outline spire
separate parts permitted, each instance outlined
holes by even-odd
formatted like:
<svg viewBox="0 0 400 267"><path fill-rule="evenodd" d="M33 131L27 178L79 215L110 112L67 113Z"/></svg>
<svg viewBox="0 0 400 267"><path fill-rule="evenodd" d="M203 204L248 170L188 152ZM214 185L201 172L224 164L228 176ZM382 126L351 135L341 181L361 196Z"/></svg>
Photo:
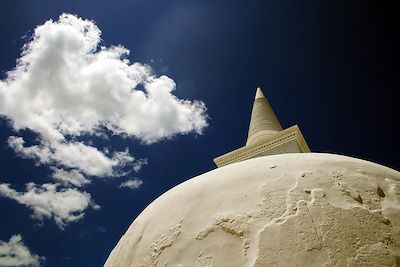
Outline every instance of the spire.
<svg viewBox="0 0 400 267"><path fill-rule="evenodd" d="M215 164L219 167L254 158L278 154L295 153L306 153L311 152L297 124L283 130L279 122L268 101L265 97L260 87L258 87L256 91L255 98L253 105L246 145L215 158L214 159Z"/></svg>
<svg viewBox="0 0 400 267"><path fill-rule="evenodd" d="M257 87L256 92L255 99L261 98L265 98L265 97L260 87Z"/></svg>
<svg viewBox="0 0 400 267"><path fill-rule="evenodd" d="M268 101L265 97L260 87L257 87L256 93L252 111L247 140L246 145L254 144L277 133L282 130L281 125L271 107Z"/></svg>

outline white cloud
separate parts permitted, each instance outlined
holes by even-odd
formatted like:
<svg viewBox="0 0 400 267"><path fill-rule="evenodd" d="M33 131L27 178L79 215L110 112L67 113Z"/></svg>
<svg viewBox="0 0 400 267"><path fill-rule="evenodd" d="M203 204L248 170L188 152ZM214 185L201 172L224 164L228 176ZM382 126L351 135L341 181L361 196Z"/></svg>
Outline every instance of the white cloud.
<svg viewBox="0 0 400 267"><path fill-rule="evenodd" d="M79 171L89 175L101 177L108 176L113 176L119 174L115 170L130 163L134 163L135 159L130 155L128 150L120 152L115 152L112 156L108 156L94 147L86 145L80 142L73 142L73 141L64 143L44 144L29 146L28 147L24 146L24 141L22 137L10 136L8 141L9 146L13 148L19 155L23 157L36 159L41 164L58 164L66 167L78 169Z"/></svg>
<svg viewBox="0 0 400 267"><path fill-rule="evenodd" d="M145 159L140 159L134 162L133 166L133 170L136 172L138 172L143 166L148 164L148 162L147 158L143 158Z"/></svg>
<svg viewBox="0 0 400 267"><path fill-rule="evenodd" d="M180 134L194 132L200 134L207 125L206 109L203 102L178 99L172 92L175 88L175 82L167 76L156 77L150 67L141 63L131 63L127 58L130 51L121 46L99 47L101 40L101 30L91 21L82 19L70 14L62 14L57 22L50 20L35 29L32 40L25 45L15 68L7 73L7 78L0 82L0 114L7 117L16 130L27 128L39 134L41 143L37 146L23 147L19 152L29 157L36 158L43 162L58 162L68 167L80 169L88 174L97 176L112 175L111 168L117 164L123 164L131 161L119 161L88 145L71 140L71 136L79 136L83 134L100 134L104 127L113 133L137 138L146 143L151 143ZM14 139L18 144L17 148L21 148L22 139ZM80 154L79 158L71 157L69 151L73 155ZM144 90L137 89L138 84L143 86Z"/></svg>
<svg viewBox="0 0 400 267"><path fill-rule="evenodd" d="M69 188L64 188L58 189L58 184L45 184L38 186L33 183L28 183L26 186L26 192L18 192L10 187L10 184L0 184L0 195L17 201L17 202L30 208L33 212L33 217L39 220L43 220L45 218L53 218L58 225L62 230L67 223L78 221L84 217L84 211L90 206L95 209L101 208L91 201L91 195L85 192L81 192L75 189Z"/></svg>
<svg viewBox="0 0 400 267"><path fill-rule="evenodd" d="M134 179L126 181L126 182L121 183L119 187L121 188L125 187L131 189L135 189L140 187L143 183L144 182L137 178L134 178Z"/></svg>
<svg viewBox="0 0 400 267"><path fill-rule="evenodd" d="M75 170L65 171L67 170L59 169L54 169L53 176L54 179L60 182L65 185L71 184L75 186L80 187L86 184L89 184L90 182L89 180L85 178L82 174Z"/></svg>
<svg viewBox="0 0 400 267"><path fill-rule="evenodd" d="M41 265L45 258L31 253L29 249L25 246L20 235L13 235L8 242L0 241L0 266L32 266L36 267Z"/></svg>
<svg viewBox="0 0 400 267"><path fill-rule="evenodd" d="M96 228L98 232L102 232L103 233L107 231L104 227L100 226L99 226Z"/></svg>
<svg viewBox="0 0 400 267"><path fill-rule="evenodd" d="M6 78L0 81L0 116L8 119L15 130L28 129L39 135L35 145L27 144L23 137L11 136L7 142L19 156L33 159L38 164L50 166L53 171L52 177L65 185L82 186L89 183L91 177L113 177L125 175L131 170L137 172L147 163L147 159L135 159L128 150L110 153L106 150L101 150L86 142L78 141L79 137L102 136L109 134L135 138L146 144L173 137L179 134L195 133L200 135L207 124L206 107L202 101L178 99L173 93L176 86L174 81L166 76L156 76L149 66L138 62L133 63L128 60L129 50L120 45L108 47L101 46L101 31L93 21L85 20L70 14L62 14L57 21L50 20L35 28L31 40L25 44L15 68L7 73ZM61 228L66 224L81 219L90 202L90 194L73 189L58 189L58 184L46 184L39 186L30 183L25 194L12 189L3 183L0 187L0 194L16 200L32 209L36 218L41 219L45 217L53 218ZM140 187L141 180L133 180L120 186L132 188Z"/></svg>

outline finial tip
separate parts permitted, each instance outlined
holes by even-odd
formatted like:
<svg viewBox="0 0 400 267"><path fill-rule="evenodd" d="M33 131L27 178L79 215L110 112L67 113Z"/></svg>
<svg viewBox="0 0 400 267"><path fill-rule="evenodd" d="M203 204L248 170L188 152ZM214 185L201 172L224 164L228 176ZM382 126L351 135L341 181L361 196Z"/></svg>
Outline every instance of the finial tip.
<svg viewBox="0 0 400 267"><path fill-rule="evenodd" d="M255 99L262 98L260 97L265 97L262 91L261 87L257 87Z"/></svg>

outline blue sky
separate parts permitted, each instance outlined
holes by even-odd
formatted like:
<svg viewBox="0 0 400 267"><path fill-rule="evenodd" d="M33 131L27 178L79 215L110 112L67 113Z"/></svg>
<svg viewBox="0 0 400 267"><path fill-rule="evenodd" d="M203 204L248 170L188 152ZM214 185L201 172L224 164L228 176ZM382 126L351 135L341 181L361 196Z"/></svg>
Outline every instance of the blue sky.
<svg viewBox="0 0 400 267"><path fill-rule="evenodd" d="M116 243L137 215L159 195L185 180L215 168L212 158L244 145L256 86L261 86L284 127L299 125L312 151L343 154L373 161L400 170L397 152L400 147L396 132L398 112L397 104L399 47L397 35L399 22L393 7L361 2L334 1L322 3L318 1L195 1L19 1L3 0L0 4L0 212L0 266L20 266L24 264L47 266L101 266ZM11 249L24 250L26 256L9 256Z"/></svg>

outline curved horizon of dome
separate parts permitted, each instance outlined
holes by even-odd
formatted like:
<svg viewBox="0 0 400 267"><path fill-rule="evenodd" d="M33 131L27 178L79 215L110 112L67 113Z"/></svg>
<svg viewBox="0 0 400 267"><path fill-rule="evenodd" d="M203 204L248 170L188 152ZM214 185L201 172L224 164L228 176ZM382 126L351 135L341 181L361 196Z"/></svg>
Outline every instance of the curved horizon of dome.
<svg viewBox="0 0 400 267"><path fill-rule="evenodd" d="M155 200L136 218L108 257L105 266L230 266L289 266L295 264L302 266L344 265L355 266L363 263L394 266L400 254L400 173L387 167L364 160L334 154L312 153L295 153L260 157L228 165L208 172L188 180L167 191Z"/></svg>

